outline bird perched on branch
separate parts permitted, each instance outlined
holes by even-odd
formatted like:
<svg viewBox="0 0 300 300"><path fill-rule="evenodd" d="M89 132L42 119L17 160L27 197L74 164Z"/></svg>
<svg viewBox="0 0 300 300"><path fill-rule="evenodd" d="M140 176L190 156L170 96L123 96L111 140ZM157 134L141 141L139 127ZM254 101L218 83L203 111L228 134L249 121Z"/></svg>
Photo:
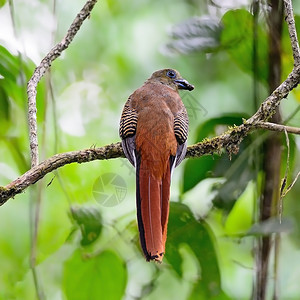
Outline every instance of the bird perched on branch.
<svg viewBox="0 0 300 300"><path fill-rule="evenodd" d="M170 187L171 175L174 168L179 165L186 155L186 145L188 133L188 118L186 110L177 90L182 89L191 91L195 88L180 76L178 71L171 69L164 69L155 72L143 85L130 95L124 107L121 118L119 132L122 142L123 151L130 162L136 169L136 194L137 216L141 247L147 261L153 260L161 262L165 251L165 247L169 209Z"/></svg>

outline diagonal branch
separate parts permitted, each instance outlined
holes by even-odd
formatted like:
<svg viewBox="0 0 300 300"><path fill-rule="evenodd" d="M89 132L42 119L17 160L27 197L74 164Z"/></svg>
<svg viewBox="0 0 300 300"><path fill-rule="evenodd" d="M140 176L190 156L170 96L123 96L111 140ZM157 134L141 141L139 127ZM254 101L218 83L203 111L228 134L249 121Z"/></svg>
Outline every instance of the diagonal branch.
<svg viewBox="0 0 300 300"><path fill-rule="evenodd" d="M276 111L276 107L280 104L280 100L287 97L289 93L292 89L296 88L299 83L300 73L300 63L294 67L294 68L285 81L278 86L272 93L269 97L268 96L261 105L256 113L246 121L246 124L254 124L260 121L265 121L269 119Z"/></svg>
<svg viewBox="0 0 300 300"><path fill-rule="evenodd" d="M4 204L8 199L14 197L15 195L20 193L29 186L35 183L41 179L47 174L67 164L70 164L75 162L82 163L92 161L97 159L98 160L110 159L120 157L125 157L122 150L121 143L117 143L98 148L93 148L82 150L63 153L57 154L48 159L47 159L29 170L21 176L4 187L0 187L0 205Z"/></svg>
<svg viewBox="0 0 300 300"><path fill-rule="evenodd" d="M39 161L38 154L38 147L37 124L37 119L36 114L37 110L36 105L36 96L37 92L36 89L39 82L45 73L50 67L52 62L58 57L59 57L64 50L67 49L70 44L84 21L90 14L90 13L97 1L98 0L88 0L82 9L77 15L70 27L66 35L61 42L54 46L41 62L39 66L35 70L31 78L28 83L27 87L28 103L28 118L29 128L30 144L31 162L31 166L33 167L37 166Z"/></svg>

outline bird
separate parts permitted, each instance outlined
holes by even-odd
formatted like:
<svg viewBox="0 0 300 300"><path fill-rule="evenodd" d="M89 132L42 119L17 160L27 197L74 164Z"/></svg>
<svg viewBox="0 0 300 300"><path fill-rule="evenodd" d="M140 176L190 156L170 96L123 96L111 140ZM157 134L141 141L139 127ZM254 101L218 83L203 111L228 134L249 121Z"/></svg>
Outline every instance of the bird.
<svg viewBox="0 0 300 300"><path fill-rule="evenodd" d="M182 161L186 155L189 124L187 111L179 94L179 90L193 90L194 86L181 77L180 73L174 69L167 68L156 71L145 81L143 85L132 93L125 104L121 115L119 133L122 143L123 151L126 157L136 169L136 196L137 220L141 247L147 261L155 261L161 263L165 252L165 246L167 235L167 227L169 212L170 186L172 172Z"/></svg>

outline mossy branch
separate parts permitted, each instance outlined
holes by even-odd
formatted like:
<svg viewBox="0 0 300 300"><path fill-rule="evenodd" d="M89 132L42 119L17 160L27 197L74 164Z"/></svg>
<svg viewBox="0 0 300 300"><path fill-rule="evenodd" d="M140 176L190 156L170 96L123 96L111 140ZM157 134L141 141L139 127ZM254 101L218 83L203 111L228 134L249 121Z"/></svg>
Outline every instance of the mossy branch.
<svg viewBox="0 0 300 300"><path fill-rule="evenodd" d="M283 83L275 89L271 95L265 99L255 114L239 126L235 126L219 136L210 139L206 139L194 145L189 146L187 150L186 158L191 158L216 153L220 153L224 148L230 155L238 152L240 143L250 132L259 128L280 132L284 131L295 134L300 134L300 129L293 127L275 124L266 121L274 114L277 107L282 99L286 98L291 91L296 88L300 81L300 54L291 1L285 0L284 3L287 16L286 19L288 25L294 60L294 68ZM101 160L125 157L120 142L106 146L58 154L50 158L33 167L21 176L4 187L0 187L0 205L2 205L9 199L22 192L28 187L41 179L47 174L67 164L74 163L83 163L95 160ZM89 12L97 1L87 1ZM80 17L78 21L82 23L83 19ZM38 79L43 76L44 70ZM38 80L33 88L35 89L38 82ZM50 63L46 67L50 67ZM33 122L35 118L33 115Z"/></svg>
<svg viewBox="0 0 300 300"><path fill-rule="evenodd" d="M125 156L120 142L97 148L92 148L76 151L61 153L47 159L35 167L32 168L15 180L4 187L0 187L0 205L3 205L6 201L25 190L26 188L40 180L47 174L59 168L72 163L84 163L96 160L105 160L117 158L124 158ZM244 124L231 128L225 133L219 136L214 137L210 139L206 139L194 145L188 146L186 158L194 158L215 153L219 153L224 149L230 154L236 154L239 149L239 145L246 135L250 133L253 130L260 128L282 132L285 128L287 132L300 134L300 129L298 128L265 122L261 122L251 125L246 122Z"/></svg>

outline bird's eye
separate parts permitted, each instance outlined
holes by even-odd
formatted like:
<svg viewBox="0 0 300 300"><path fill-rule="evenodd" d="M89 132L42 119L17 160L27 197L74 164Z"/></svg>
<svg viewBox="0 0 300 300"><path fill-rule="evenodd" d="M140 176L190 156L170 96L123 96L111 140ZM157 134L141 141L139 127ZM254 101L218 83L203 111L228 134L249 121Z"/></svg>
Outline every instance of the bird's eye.
<svg viewBox="0 0 300 300"><path fill-rule="evenodd" d="M167 74L166 75L170 78L175 78L176 77L176 73L172 70L167 71Z"/></svg>

